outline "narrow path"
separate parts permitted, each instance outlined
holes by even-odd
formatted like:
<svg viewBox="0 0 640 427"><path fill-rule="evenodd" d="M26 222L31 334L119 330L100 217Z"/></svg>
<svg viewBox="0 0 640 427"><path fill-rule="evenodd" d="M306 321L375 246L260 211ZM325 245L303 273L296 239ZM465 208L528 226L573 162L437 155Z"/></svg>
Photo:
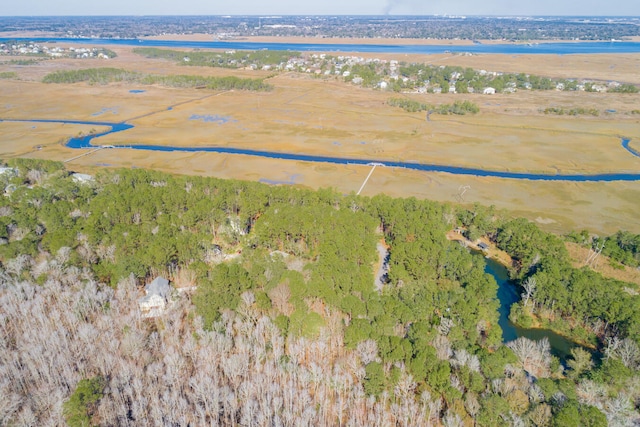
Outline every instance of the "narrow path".
<svg viewBox="0 0 640 427"><path fill-rule="evenodd" d="M71 162L72 161L82 157L87 156L105 148L107 148L103 146L100 146L94 150L87 152L63 161L63 163Z"/></svg>
<svg viewBox="0 0 640 427"><path fill-rule="evenodd" d="M377 243L378 259L378 267L376 272L374 284L376 291L382 292L384 285L386 281L389 270L389 251L386 245L383 241Z"/></svg>
<svg viewBox="0 0 640 427"><path fill-rule="evenodd" d="M357 193L357 195L360 195L361 192L364 188L369 179L377 166L384 166L383 164L379 163L371 163L372 168L364 181L361 186Z"/></svg>
<svg viewBox="0 0 640 427"><path fill-rule="evenodd" d="M225 91L213 94L209 94L202 97L197 98L184 101L171 105L165 109L158 110L147 113L137 116L123 120L123 122L126 122L150 116L156 114L172 110L177 107L190 103L203 100L212 97L221 95L225 93L231 92L231 90L227 90L229 91Z"/></svg>

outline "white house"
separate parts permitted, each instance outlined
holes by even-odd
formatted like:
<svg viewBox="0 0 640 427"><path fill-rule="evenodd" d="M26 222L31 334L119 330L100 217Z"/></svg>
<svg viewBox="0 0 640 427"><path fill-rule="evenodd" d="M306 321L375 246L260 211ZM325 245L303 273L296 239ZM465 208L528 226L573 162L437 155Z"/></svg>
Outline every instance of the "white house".
<svg viewBox="0 0 640 427"><path fill-rule="evenodd" d="M92 181L93 180L93 176L87 174L77 173L71 173L71 178L75 181L79 183L88 183Z"/></svg>
<svg viewBox="0 0 640 427"><path fill-rule="evenodd" d="M0 167L0 175L12 176L16 176L18 174L18 170L14 168L8 167Z"/></svg>
<svg viewBox="0 0 640 427"><path fill-rule="evenodd" d="M143 317L155 317L161 314L165 309L171 293L171 288L168 280L162 277L158 277L145 286L146 295L138 300L139 307Z"/></svg>

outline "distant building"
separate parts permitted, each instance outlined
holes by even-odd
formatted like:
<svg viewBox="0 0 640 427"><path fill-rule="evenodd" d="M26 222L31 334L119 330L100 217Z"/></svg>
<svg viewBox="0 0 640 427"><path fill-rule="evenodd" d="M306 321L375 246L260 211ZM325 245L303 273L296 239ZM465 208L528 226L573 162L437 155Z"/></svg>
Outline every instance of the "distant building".
<svg viewBox="0 0 640 427"><path fill-rule="evenodd" d="M18 174L18 170L14 168L8 167L0 167L0 175L15 176Z"/></svg>
<svg viewBox="0 0 640 427"><path fill-rule="evenodd" d="M158 277L145 286L146 296L138 300L139 307L144 317L155 317L161 314L165 309L170 297L171 291L171 287L168 280L162 277Z"/></svg>
<svg viewBox="0 0 640 427"><path fill-rule="evenodd" d="M71 173L71 178L75 181L79 183L87 183L93 181L93 176L87 174L77 173Z"/></svg>
<svg viewBox="0 0 640 427"><path fill-rule="evenodd" d="M9 196L14 192L15 192L17 188L16 185L12 184L9 184L6 188L5 186L4 195L5 196Z"/></svg>

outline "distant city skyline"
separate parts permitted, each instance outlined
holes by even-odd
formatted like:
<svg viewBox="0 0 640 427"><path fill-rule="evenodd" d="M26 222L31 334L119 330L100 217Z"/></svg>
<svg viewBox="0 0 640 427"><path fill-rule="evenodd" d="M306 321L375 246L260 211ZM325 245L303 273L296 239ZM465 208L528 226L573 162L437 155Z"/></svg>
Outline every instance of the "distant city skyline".
<svg viewBox="0 0 640 427"><path fill-rule="evenodd" d="M385 15L450 15L535 16L544 15L597 16L640 16L640 3L636 0L622 0L604 5L600 0L585 0L580 2L565 0L540 0L528 2L513 2L509 0L488 0L481 2L474 0L354 0L348 1L326 0L322 2L303 2L299 0L273 0L266 2L259 0L238 0L231 2L223 2L219 0L183 0L179 1L161 0L111 0L107 2L88 2L84 0L58 0L54 2L46 2L42 0L24 0L5 4L0 11L1 16L10 16L119 15Z"/></svg>

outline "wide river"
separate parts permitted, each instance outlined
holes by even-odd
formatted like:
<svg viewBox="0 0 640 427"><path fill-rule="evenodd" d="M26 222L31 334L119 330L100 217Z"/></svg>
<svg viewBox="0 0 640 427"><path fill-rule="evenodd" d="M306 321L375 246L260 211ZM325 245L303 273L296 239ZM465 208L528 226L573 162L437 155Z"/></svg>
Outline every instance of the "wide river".
<svg viewBox="0 0 640 427"><path fill-rule="evenodd" d="M250 50L281 50L304 51L343 52L382 53L403 54L437 54L451 52L460 53L516 55L531 54L601 54L640 53L640 42L619 41L603 42L564 42L550 43L486 44L478 43L463 45L402 45L384 44L294 43L264 43L241 41L218 41L214 40L208 41L184 41L137 39L64 38L54 38L0 38L0 42L5 43L11 41L45 43L49 42L62 43L75 43L97 45L111 45L149 47L227 49Z"/></svg>

